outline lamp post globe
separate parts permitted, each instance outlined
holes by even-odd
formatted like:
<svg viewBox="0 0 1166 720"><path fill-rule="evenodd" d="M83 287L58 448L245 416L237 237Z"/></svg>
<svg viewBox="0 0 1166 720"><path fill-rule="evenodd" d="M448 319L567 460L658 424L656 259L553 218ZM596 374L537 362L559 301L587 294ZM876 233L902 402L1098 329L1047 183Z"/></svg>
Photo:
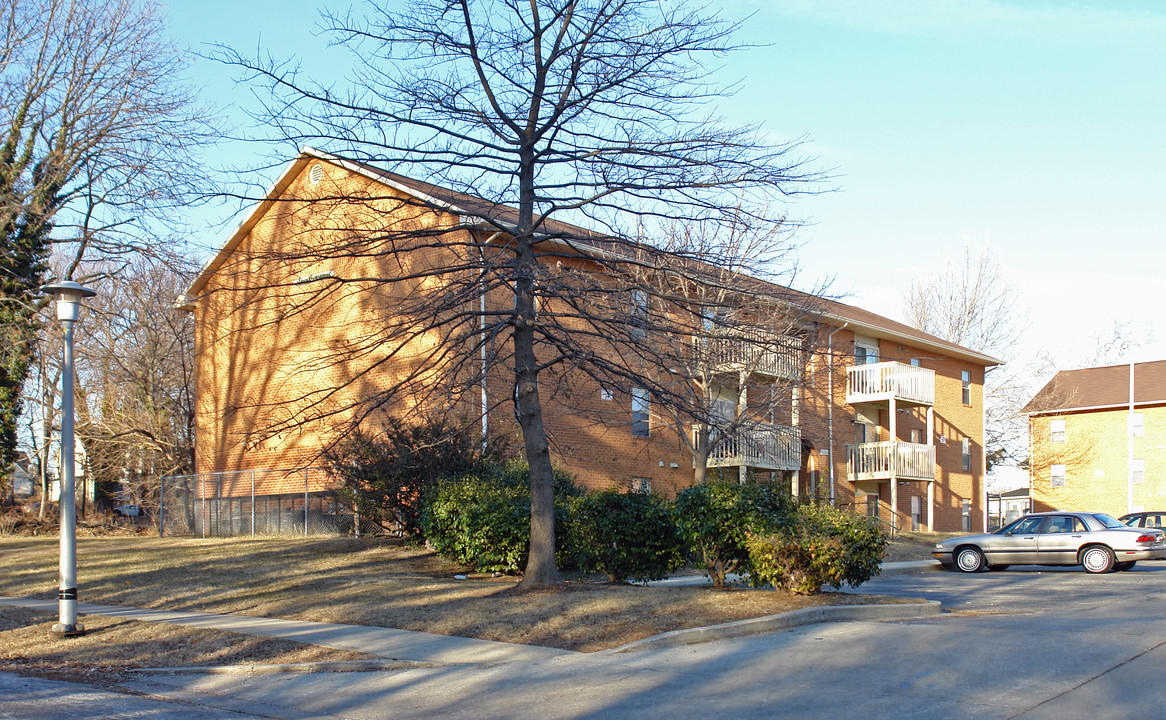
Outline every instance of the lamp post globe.
<svg viewBox="0 0 1166 720"><path fill-rule="evenodd" d="M56 301L57 318L62 326L64 338L64 360L62 377L61 426L61 455L59 507L60 511L60 555L59 622L52 627L52 632L63 637L70 637L84 634L84 628L77 620L75 469L74 448L73 325L79 316L81 300L97 295L95 291L70 280L62 280L41 287L42 293L53 296Z"/></svg>

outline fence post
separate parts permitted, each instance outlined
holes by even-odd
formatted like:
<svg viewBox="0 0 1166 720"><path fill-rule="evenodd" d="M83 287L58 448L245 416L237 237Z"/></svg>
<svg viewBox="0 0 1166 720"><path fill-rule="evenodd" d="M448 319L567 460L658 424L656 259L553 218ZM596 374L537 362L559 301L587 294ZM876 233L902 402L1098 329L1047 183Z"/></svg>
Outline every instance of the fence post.
<svg viewBox="0 0 1166 720"><path fill-rule="evenodd" d="M304 472L304 529L305 537L308 537L308 504L309 500L308 495L308 483L309 469L305 467Z"/></svg>
<svg viewBox="0 0 1166 720"><path fill-rule="evenodd" d="M158 528L159 536L161 539L164 535L165 491L165 476L163 476L160 481L160 496L158 522L159 523Z"/></svg>
<svg viewBox="0 0 1166 720"><path fill-rule="evenodd" d="M255 471L252 469L251 474L251 537L254 539L255 535Z"/></svg>
<svg viewBox="0 0 1166 720"><path fill-rule="evenodd" d="M208 523L208 518L206 514L206 501L205 480L201 475L199 484L200 490L200 499L201 503L200 514L200 523L202 530L202 537L206 539L206 526Z"/></svg>

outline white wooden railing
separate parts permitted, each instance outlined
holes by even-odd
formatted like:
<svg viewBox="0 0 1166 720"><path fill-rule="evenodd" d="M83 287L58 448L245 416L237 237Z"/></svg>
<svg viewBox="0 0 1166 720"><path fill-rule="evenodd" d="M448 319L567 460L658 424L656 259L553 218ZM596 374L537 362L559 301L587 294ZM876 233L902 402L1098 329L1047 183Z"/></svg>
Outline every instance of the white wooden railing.
<svg viewBox="0 0 1166 720"><path fill-rule="evenodd" d="M870 364L856 365L848 369L847 388L847 403L852 403L887 400L893 397L897 400L919 404L934 405L935 386L934 371L897 362L882 362Z"/></svg>
<svg viewBox="0 0 1166 720"><path fill-rule="evenodd" d="M718 436L715 431L709 430L713 445L708 456L707 467L728 467L743 466L774 470L798 470L801 465L801 446L800 429L796 427L760 423L738 429L734 434ZM700 430L700 425L693 425L694 439Z"/></svg>
<svg viewBox="0 0 1166 720"><path fill-rule="evenodd" d="M707 363L710 368L718 372L740 372L797 381L802 376L803 364L797 341L785 336L767 336L756 330L734 330L718 336L693 337L694 346L699 360Z"/></svg>
<svg viewBox="0 0 1166 720"><path fill-rule="evenodd" d="M903 479L929 480L935 478L935 457L934 446L900 441L887 441L847 446L848 464L848 472L851 480L877 480L894 478Z"/></svg>

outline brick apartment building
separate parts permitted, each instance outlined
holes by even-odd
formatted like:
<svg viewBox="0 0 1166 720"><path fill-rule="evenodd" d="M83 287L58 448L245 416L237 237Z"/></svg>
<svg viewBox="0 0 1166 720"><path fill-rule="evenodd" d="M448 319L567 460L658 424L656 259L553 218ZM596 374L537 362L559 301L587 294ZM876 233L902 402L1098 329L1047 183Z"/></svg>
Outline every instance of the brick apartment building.
<svg viewBox="0 0 1166 720"><path fill-rule="evenodd" d="M366 425L378 420L361 402L385 387L406 388L385 411L402 418L424 414L442 380L442 338L428 332L386 351L375 340L407 298L408 282L387 287L358 280L396 273L433 282L420 268L448 262L462 234L479 231L462 225L462 206L483 201L306 148L238 227L190 287L180 304L195 314L197 358L196 470L201 474L264 470L269 484L261 490L218 488L221 495L243 496L250 492L297 497L324 488L326 476L304 471L319 462L320 452L359 416ZM999 361L839 301L813 299L797 322L797 352L752 348L728 335L718 346L713 362L723 362L723 401L753 415L749 423L711 448L707 464L711 474L760 477L783 483L790 491L873 514L906 529L979 530L986 525L983 382L985 369ZM694 457L684 441L693 424L669 417L639 388L611 388L585 377L564 376L540 393L554 460L586 486L652 490L670 495L694 483ZM487 371L484 353L480 385L445 400L478 416L486 433L514 434L513 375ZM401 263L355 241L335 242L336 228L367 226L370 239L387 216L442 238ZM424 212L415 205L372 208L374 201L348 203L347 199L396 197L423 197ZM505 297L483 293L479 308L484 315Z"/></svg>
<svg viewBox="0 0 1166 720"><path fill-rule="evenodd" d="M1117 516L1133 511L1166 509L1166 360L1058 372L1023 409L1029 419L1031 457L1030 478L1034 511L1057 509L1098 511Z"/></svg>

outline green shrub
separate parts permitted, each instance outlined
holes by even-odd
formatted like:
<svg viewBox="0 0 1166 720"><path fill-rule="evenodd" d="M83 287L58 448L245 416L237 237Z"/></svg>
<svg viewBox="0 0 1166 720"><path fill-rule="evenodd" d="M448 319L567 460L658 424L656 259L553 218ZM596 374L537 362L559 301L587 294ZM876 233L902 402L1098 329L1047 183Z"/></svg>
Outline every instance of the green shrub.
<svg viewBox="0 0 1166 720"><path fill-rule="evenodd" d="M682 540L666 500L652 493L624 493L614 489L585 494L571 504L570 546L582 571L606 573L612 582L659 580L683 564Z"/></svg>
<svg viewBox="0 0 1166 720"><path fill-rule="evenodd" d="M875 521L830 507L803 506L796 509L792 524L778 532L752 535L747 542L754 584L768 584L797 593L808 594L819 591L823 584L838 588L844 583L855 587L876 575L888 538Z"/></svg>
<svg viewBox="0 0 1166 720"><path fill-rule="evenodd" d="M726 575L735 572L751 573L747 540L752 534L771 534L787 526L796 502L787 494L770 484L758 483L739 484L724 482L707 482L686 489L679 494L674 504L676 522L686 547L716 586L724 586Z"/></svg>
<svg viewBox="0 0 1166 720"><path fill-rule="evenodd" d="M361 515L375 520L385 527L397 529L408 536L420 533L420 515L427 498L442 479L496 473L508 450L499 440L492 440L484 446L477 432L466 430L465 424L454 424L442 419L432 419L416 424L393 420L381 435L359 430L351 433L333 445L324 455L326 469L338 482L337 493L343 502L357 507Z"/></svg>
<svg viewBox="0 0 1166 720"><path fill-rule="evenodd" d="M492 474L441 481L427 503L421 519L422 530L431 548L441 555L481 572L520 572L529 554L530 520L529 474L524 463L512 461ZM571 558L565 550L566 544L569 498L578 495L579 491L564 472L556 471L555 523L556 527L556 559L560 567L569 565Z"/></svg>
<svg viewBox="0 0 1166 720"><path fill-rule="evenodd" d="M877 520L828 506L799 508L799 515L815 532L837 538L842 542L845 550L843 561L842 581L855 588L878 574L883 556L890 538L880 527Z"/></svg>
<svg viewBox="0 0 1166 720"><path fill-rule="evenodd" d="M814 533L802 528L796 530L767 535L753 535L746 542L753 574L751 580L756 585L770 584L777 588L800 594L810 594L818 592L823 584L840 586L842 577L844 549L842 541L838 538Z"/></svg>

